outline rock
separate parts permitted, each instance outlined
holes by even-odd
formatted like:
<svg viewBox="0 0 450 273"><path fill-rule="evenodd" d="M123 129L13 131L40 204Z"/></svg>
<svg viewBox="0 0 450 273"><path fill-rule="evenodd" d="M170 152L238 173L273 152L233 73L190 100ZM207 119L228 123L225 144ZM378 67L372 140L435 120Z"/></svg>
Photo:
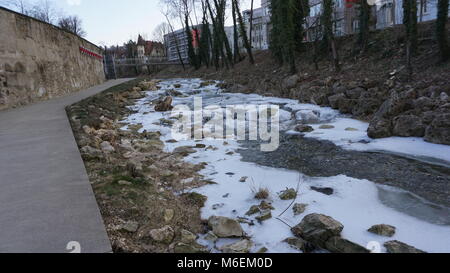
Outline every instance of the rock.
<svg viewBox="0 0 450 273"><path fill-rule="evenodd" d="M195 148L199 149L203 149L207 147L205 144L196 144Z"/></svg>
<svg viewBox="0 0 450 273"><path fill-rule="evenodd" d="M367 231L381 236L389 237L393 237L394 236L396 232L396 228L393 226L382 224L380 225L374 225Z"/></svg>
<svg viewBox="0 0 450 273"><path fill-rule="evenodd" d="M426 141L433 143L450 145L450 114L437 114L430 126L426 129L425 138Z"/></svg>
<svg viewBox="0 0 450 273"><path fill-rule="evenodd" d="M115 152L115 149L109 142L105 141L100 144L102 151L107 152L105 153L110 153Z"/></svg>
<svg viewBox="0 0 450 273"><path fill-rule="evenodd" d="M332 125L322 125L318 128L321 129L333 129L336 127Z"/></svg>
<svg viewBox="0 0 450 273"><path fill-rule="evenodd" d="M360 131L358 129L349 127L345 129L345 131L354 132Z"/></svg>
<svg viewBox="0 0 450 273"><path fill-rule="evenodd" d="M332 188L324 187L326 188L318 187L313 187L315 186L311 187L311 190L321 193L325 194L326 195L333 195L334 193L334 189Z"/></svg>
<svg viewBox="0 0 450 273"><path fill-rule="evenodd" d="M434 107L434 102L431 98L427 97L421 97L413 101L414 108L419 110L422 112L424 112L432 110Z"/></svg>
<svg viewBox="0 0 450 273"><path fill-rule="evenodd" d="M260 205L259 206L260 209L263 210L275 210L275 209L271 204L266 202L267 201L262 201Z"/></svg>
<svg viewBox="0 0 450 273"><path fill-rule="evenodd" d="M130 233L134 233L138 231L139 227L139 223L134 221L130 221L125 223L121 225L120 224L119 230L122 231L128 232Z"/></svg>
<svg viewBox="0 0 450 273"><path fill-rule="evenodd" d="M325 243L331 238L340 235L344 227L343 225L331 217L320 214L310 214L305 217L300 224L292 228L292 232L298 237L302 238L315 245L320 247L325 248Z"/></svg>
<svg viewBox="0 0 450 273"><path fill-rule="evenodd" d="M443 92L441 93L439 98L441 102L446 103L449 101L449 95L448 97L447 93Z"/></svg>
<svg viewBox="0 0 450 273"><path fill-rule="evenodd" d="M242 177L239 181L239 182L243 183L247 182L248 177L244 176L246 177Z"/></svg>
<svg viewBox="0 0 450 273"><path fill-rule="evenodd" d="M394 118L393 123L393 134L397 136L406 137L423 137L425 134L425 127L420 118L416 116L412 115L401 115Z"/></svg>
<svg viewBox="0 0 450 273"><path fill-rule="evenodd" d="M432 111L427 111L422 114L422 122L426 125L431 125L431 124L434 120L436 116L436 113Z"/></svg>
<svg viewBox="0 0 450 273"><path fill-rule="evenodd" d="M118 181L118 184L122 186L131 186L132 184L132 182L127 181L123 180L119 180L121 181Z"/></svg>
<svg viewBox="0 0 450 273"><path fill-rule="evenodd" d="M167 223L171 222L173 220L175 212L173 209L166 209L164 212L164 221Z"/></svg>
<svg viewBox="0 0 450 273"><path fill-rule="evenodd" d="M102 152L101 151L90 146L85 146L81 148L81 153L85 155L87 155L91 157L97 157L102 156Z"/></svg>
<svg viewBox="0 0 450 273"><path fill-rule="evenodd" d="M361 99L361 97L356 103L352 112L352 114L358 117L363 117L374 114L380 108L381 104L380 100L376 99L369 98L365 99L366 98Z"/></svg>
<svg viewBox="0 0 450 273"><path fill-rule="evenodd" d="M384 138L392 136L392 124L390 120L377 118L374 118L370 123L368 130L368 136L373 139Z"/></svg>
<svg viewBox="0 0 450 273"><path fill-rule="evenodd" d="M252 247L253 247L253 243L249 240L245 239L238 242L228 245L226 245L218 249L224 253L231 253L229 254L235 253L239 254L239 253L243 254L245 253L249 253Z"/></svg>
<svg viewBox="0 0 450 273"><path fill-rule="evenodd" d="M212 231L208 232L204 238L204 240L209 241L214 243L218 241L219 238L212 232L210 232Z"/></svg>
<svg viewBox="0 0 450 273"><path fill-rule="evenodd" d="M339 105L340 101L346 99L346 98L345 94L341 93L335 95L328 97L328 98L330 105L333 109L339 109Z"/></svg>
<svg viewBox="0 0 450 273"><path fill-rule="evenodd" d="M308 242L300 238L292 237L286 239L282 242L284 242L288 244L295 249L299 250L305 253L309 252L311 247L312 246L308 246L309 244Z"/></svg>
<svg viewBox="0 0 450 273"><path fill-rule="evenodd" d="M348 114L352 113L355 106L358 102L358 100L352 99L340 99L338 103L338 108L341 113Z"/></svg>
<svg viewBox="0 0 450 273"><path fill-rule="evenodd" d="M296 203L298 204L294 204L293 209L294 215L296 215L296 216L304 213L306 210L308 206L308 204L302 204Z"/></svg>
<svg viewBox="0 0 450 273"><path fill-rule="evenodd" d="M263 254L268 252L269 250L265 247L263 247L256 252L258 254Z"/></svg>
<svg viewBox="0 0 450 273"><path fill-rule="evenodd" d="M152 239L157 242L162 243L169 244L173 241L175 234L173 229L169 226L162 227L164 228L150 230L149 234Z"/></svg>
<svg viewBox="0 0 450 273"><path fill-rule="evenodd" d="M189 146L181 146L183 147L178 147L174 149L173 154L179 155L185 157L189 156L189 155L198 152L191 147Z"/></svg>
<svg viewBox="0 0 450 273"><path fill-rule="evenodd" d="M289 77L288 77L283 80L283 87L286 89L290 89L296 87L297 84L300 79L301 78L297 75L293 75Z"/></svg>
<svg viewBox="0 0 450 273"><path fill-rule="evenodd" d="M220 238L224 238L241 237L245 234L240 224L235 220L229 218L223 217L213 216L209 218L208 223L209 227L212 228L212 232L217 236Z"/></svg>
<svg viewBox="0 0 450 273"><path fill-rule="evenodd" d="M389 253L396 254L412 254L427 253L423 251L411 246L401 242L397 241L388 241L390 242L386 242L384 245Z"/></svg>
<svg viewBox="0 0 450 273"><path fill-rule="evenodd" d="M295 127L295 131L303 133L307 133L312 132L314 131L313 127L306 125L299 125Z"/></svg>
<svg viewBox="0 0 450 273"><path fill-rule="evenodd" d="M183 243L190 244L196 241L197 237L196 235L191 232L187 230L183 229L182 231L181 229L181 242Z"/></svg>
<svg viewBox="0 0 450 273"><path fill-rule="evenodd" d="M296 198L297 196L297 191L294 189L288 189L284 191L282 191L279 195L280 199L283 200L292 200Z"/></svg>
<svg viewBox="0 0 450 273"><path fill-rule="evenodd" d="M268 220L272 218L272 214L270 210L266 210L268 211L262 211L260 215L257 217L256 218L257 221L262 222Z"/></svg>
<svg viewBox="0 0 450 273"><path fill-rule="evenodd" d="M325 244L325 249L329 250L330 252L337 253L369 253L371 252L367 249L357 244L350 241L337 236L336 236L327 240Z"/></svg>
<svg viewBox="0 0 450 273"><path fill-rule="evenodd" d="M193 254L204 253L208 253L208 251L205 247L200 245L196 243L187 243L179 242L181 243L177 243L174 248L174 253L179 254Z"/></svg>
<svg viewBox="0 0 450 273"><path fill-rule="evenodd" d="M346 93L347 97L351 99L358 99L360 98L362 93L366 91L366 90L360 87L359 87L346 91Z"/></svg>
<svg viewBox="0 0 450 273"><path fill-rule="evenodd" d="M217 210L224 207L226 205L223 203L219 203L221 204L214 204L212 207L213 210Z"/></svg>
<svg viewBox="0 0 450 273"><path fill-rule="evenodd" d="M155 111L160 112L164 112L171 111L173 108L172 104L173 100L173 98L169 96L170 97L166 97L163 101L159 101L156 105L155 107Z"/></svg>
<svg viewBox="0 0 450 273"><path fill-rule="evenodd" d="M301 121L304 124L309 124L318 123L320 122L320 118L319 115L321 114L314 111L309 110L307 111L298 111L296 114L296 119L297 121Z"/></svg>
<svg viewBox="0 0 450 273"><path fill-rule="evenodd" d="M247 216L251 216L255 214L260 213L261 211L259 207L260 206L255 206L257 205L253 206L252 206L246 214Z"/></svg>

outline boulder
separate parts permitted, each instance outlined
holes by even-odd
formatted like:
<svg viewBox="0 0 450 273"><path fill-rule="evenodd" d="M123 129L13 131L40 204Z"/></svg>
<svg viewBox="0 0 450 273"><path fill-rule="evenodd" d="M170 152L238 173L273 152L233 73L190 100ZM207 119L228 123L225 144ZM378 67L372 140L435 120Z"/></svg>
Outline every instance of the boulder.
<svg viewBox="0 0 450 273"><path fill-rule="evenodd" d="M378 225L375 225L368 229L368 232L382 236L388 237L392 237L394 236L396 232L396 228L393 226L382 224Z"/></svg>
<svg viewBox="0 0 450 273"><path fill-rule="evenodd" d="M319 247L326 248L326 243L330 238L335 237L340 235L344 227L341 223L330 217L325 215L319 214L310 214L305 217L300 224L292 228L292 232L298 237L302 238L315 245Z"/></svg>
<svg viewBox="0 0 450 273"><path fill-rule="evenodd" d="M386 242L384 245L389 253L396 254L412 254L427 253L414 247L398 241L388 241L390 242Z"/></svg>
<svg viewBox="0 0 450 273"><path fill-rule="evenodd" d="M100 146L103 152L107 153L111 153L115 151L115 148L107 141L105 141L101 143Z"/></svg>
<svg viewBox="0 0 450 273"><path fill-rule="evenodd" d="M137 231L139 227L139 223L134 221L129 221L119 226L119 230L122 231L132 233L138 232Z"/></svg>
<svg viewBox="0 0 450 273"><path fill-rule="evenodd" d="M224 253L226 253L235 254L233 253L240 254L249 253L252 247L253 247L253 243L249 240L245 239L235 243L221 247L222 248L218 249Z"/></svg>
<svg viewBox="0 0 450 273"><path fill-rule="evenodd" d="M437 114L430 126L426 129L425 138L426 141L433 143L450 145L450 114Z"/></svg>
<svg viewBox="0 0 450 273"><path fill-rule="evenodd" d="M224 217L213 216L208 219L208 224L212 231L217 237L222 238L226 238L241 237L245 234L240 224L236 220Z"/></svg>
<svg viewBox="0 0 450 273"><path fill-rule="evenodd" d="M327 240L325 244L325 249L326 249L331 252L336 253L369 253L371 252L367 249L355 243L338 236L336 236Z"/></svg>
<svg viewBox="0 0 450 273"><path fill-rule="evenodd" d="M335 95L328 97L328 98L330 105L333 109L339 109L339 105L340 101L346 99L346 98L345 94L341 93Z"/></svg>
<svg viewBox="0 0 450 273"><path fill-rule="evenodd" d="M320 113L318 113L315 111L300 111L296 113L296 120L301 122L304 124L310 124L319 123L320 121Z"/></svg>
<svg viewBox="0 0 450 273"><path fill-rule="evenodd" d="M368 99L359 99L353 109L352 114L356 116L361 117L371 115L378 111L378 108L379 110L381 104L379 100L370 98Z"/></svg>
<svg viewBox="0 0 450 273"><path fill-rule="evenodd" d="M295 87L300 79L301 78L297 75L293 75L289 77L288 77L283 80L283 87L286 89L290 89Z"/></svg>
<svg viewBox="0 0 450 273"><path fill-rule="evenodd" d="M419 110L423 112L432 110L435 107L434 102L431 98L427 97L421 97L413 101L414 108Z"/></svg>
<svg viewBox="0 0 450 273"><path fill-rule="evenodd" d="M351 89L346 91L345 93L348 98L353 99L358 99L360 98L362 93L366 91L366 90L360 87L356 87L358 88Z"/></svg>
<svg viewBox="0 0 450 273"><path fill-rule="evenodd" d="M358 100L356 99L349 99L343 98L338 101L338 108L341 113L348 114L352 113L354 109L358 102Z"/></svg>
<svg viewBox="0 0 450 273"><path fill-rule="evenodd" d="M394 118L393 123L393 134L397 136L406 137L423 137L425 134L425 127L423 123L422 122L421 118L418 117L413 115L401 115Z"/></svg>
<svg viewBox="0 0 450 273"><path fill-rule="evenodd" d="M196 241L197 237L196 235L191 232L187 230L183 229L182 231L181 229L181 242L183 243L190 244Z"/></svg>
<svg viewBox="0 0 450 273"><path fill-rule="evenodd" d="M158 229L153 229L149 231L149 234L152 239L157 242L161 243L170 244L173 240L175 236L175 233L172 227L170 226L165 226L165 227Z"/></svg>
<svg viewBox="0 0 450 273"><path fill-rule="evenodd" d="M373 139L384 138L392 136L392 124L390 120L382 118L374 118L370 123L368 130L368 136Z"/></svg>
<svg viewBox="0 0 450 273"><path fill-rule="evenodd" d="M172 104L173 100L173 98L169 96L170 97L166 97L164 100L157 102L157 103L155 107L155 111L160 112L164 112L171 111L173 108Z"/></svg>
<svg viewBox="0 0 450 273"><path fill-rule="evenodd" d="M81 152L84 156L85 155L92 157L98 157L102 155L102 152L98 149L94 148L90 146L85 146L81 148Z"/></svg>

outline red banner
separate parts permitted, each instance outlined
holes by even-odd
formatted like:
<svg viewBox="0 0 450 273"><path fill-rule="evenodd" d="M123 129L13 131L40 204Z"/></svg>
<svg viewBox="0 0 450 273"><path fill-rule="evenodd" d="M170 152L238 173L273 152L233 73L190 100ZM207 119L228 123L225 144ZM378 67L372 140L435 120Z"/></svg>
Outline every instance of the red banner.
<svg viewBox="0 0 450 273"><path fill-rule="evenodd" d="M100 60L103 60L103 56L95 53L85 48L80 46L79 48L81 53Z"/></svg>

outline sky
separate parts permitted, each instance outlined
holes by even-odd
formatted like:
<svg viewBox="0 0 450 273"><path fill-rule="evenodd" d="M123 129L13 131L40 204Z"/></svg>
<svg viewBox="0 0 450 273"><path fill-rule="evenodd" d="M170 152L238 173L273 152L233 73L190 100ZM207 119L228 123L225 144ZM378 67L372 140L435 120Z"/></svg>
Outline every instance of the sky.
<svg viewBox="0 0 450 273"><path fill-rule="evenodd" d="M83 27L87 34L86 39L98 45L120 45L131 39L137 40L138 34L146 34L144 38L151 39L154 28L159 24L167 21L160 11L161 9L160 0L88 0L52 0L59 10L68 15L77 15L83 20ZM248 0L243 5L242 9L246 9L249 5ZM260 0L255 0L255 7L260 7ZM32 3L38 1L28 0Z"/></svg>

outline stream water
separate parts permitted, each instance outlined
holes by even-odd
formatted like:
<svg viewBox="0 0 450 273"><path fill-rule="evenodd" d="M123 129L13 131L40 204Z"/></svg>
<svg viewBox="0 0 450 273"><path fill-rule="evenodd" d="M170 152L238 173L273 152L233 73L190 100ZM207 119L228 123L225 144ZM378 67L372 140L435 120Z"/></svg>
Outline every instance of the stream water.
<svg viewBox="0 0 450 273"><path fill-rule="evenodd" d="M214 215L236 218L243 217L254 224L242 226L255 243L254 252L264 246L271 252L297 252L281 241L292 236L288 225L297 225L304 216L310 213L321 213L331 216L344 224L344 237L364 246L374 241L381 243L391 240L399 240L429 252L450 252L450 146L426 143L420 139L406 139L394 138L374 141L366 136L367 124L340 114L335 110L281 98L265 97L253 94L234 94L224 93L214 84L203 86L200 79L174 79L161 81L159 91L148 92L146 98L139 100L133 108L137 112L126 119L129 124L143 124L142 130L161 132L163 142L172 139L172 130L161 121L174 120L170 113L155 112L151 102L168 95L174 96L174 105L187 105L192 109L195 97L202 97L204 107L214 105L224 108L231 105L260 105L271 104L280 106L280 147L273 152L262 152L258 141L212 140L205 139L201 141L189 140L165 144L169 152L180 146L194 146L201 142L207 148L199 148L196 153L186 157L187 162L208 164L202 175L218 184L205 186L195 191L207 196L208 200L201 214L205 218ZM270 193L270 200L275 208L272 219L259 223L245 214L252 205L258 205L259 201L254 198L254 193L260 188L267 188ZM287 188L299 188L298 203L309 204L303 215L296 215L289 209L290 201L279 200L278 193ZM376 224L389 224L397 227L397 234L392 238L384 238L368 233L367 229ZM315 131L305 134L296 133L293 129L299 124L309 124ZM330 196L311 190L311 186L332 188L335 192ZM213 250L233 240L221 240L215 245L200 239L203 244L208 243ZM246 183L240 181L247 176Z"/></svg>

